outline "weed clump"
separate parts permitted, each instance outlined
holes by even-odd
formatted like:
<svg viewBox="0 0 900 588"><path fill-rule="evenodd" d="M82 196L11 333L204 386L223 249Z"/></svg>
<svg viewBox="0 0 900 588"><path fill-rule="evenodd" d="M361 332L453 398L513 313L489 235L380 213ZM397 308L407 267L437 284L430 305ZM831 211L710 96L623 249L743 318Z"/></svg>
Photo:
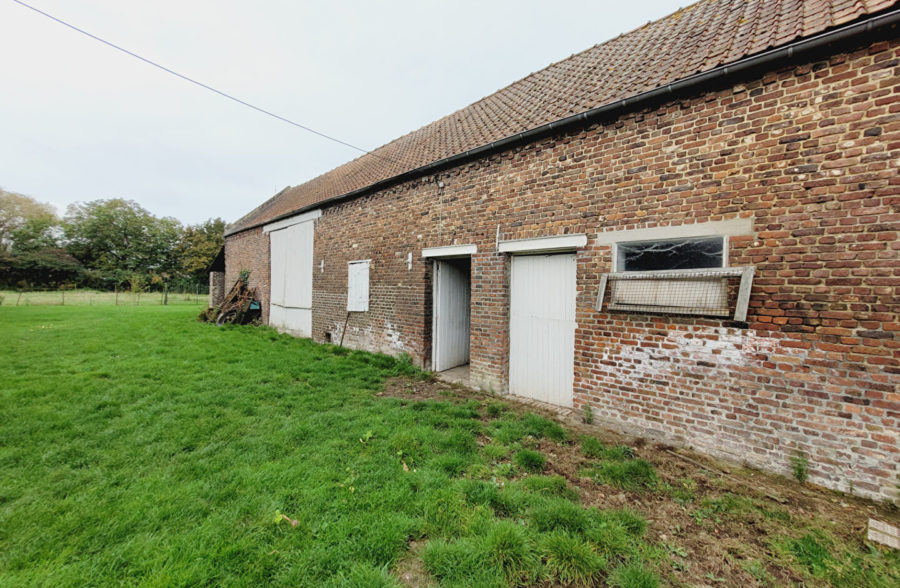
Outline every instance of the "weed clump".
<svg viewBox="0 0 900 588"><path fill-rule="evenodd" d="M342 586L349 588L399 588L397 581L392 577L386 566L378 568L363 564L355 564L347 573L343 573L338 576L338 583Z"/></svg>
<svg viewBox="0 0 900 588"><path fill-rule="evenodd" d="M489 460L494 461L502 459L508 456L510 450L506 446L492 443L482 446L482 455Z"/></svg>
<svg viewBox="0 0 900 588"><path fill-rule="evenodd" d="M583 533L590 525L589 511L566 500L556 499L546 501L534 507L531 513L531 522L535 529L541 532L556 531L566 531L572 533Z"/></svg>
<svg viewBox="0 0 900 588"><path fill-rule="evenodd" d="M808 478L809 461L805 454L801 449L797 449L794 454L790 459L793 476L799 483L804 484Z"/></svg>
<svg viewBox="0 0 900 588"><path fill-rule="evenodd" d="M537 493L547 496L554 496L563 498L567 500L574 501L578 499L578 493L569 486L565 478L558 475L552 476L530 476L521 480L521 485L531 491Z"/></svg>
<svg viewBox="0 0 900 588"><path fill-rule="evenodd" d="M527 449L525 449L518 452L514 458L517 465L524 470L535 473L543 472L546 462L546 458L539 452Z"/></svg>
<svg viewBox="0 0 900 588"><path fill-rule="evenodd" d="M496 418L505 412L508 408L506 404L499 402L492 402L487 405L486 412L488 416L492 418Z"/></svg>
<svg viewBox="0 0 900 588"><path fill-rule="evenodd" d="M484 543L488 558L492 563L502 570L505 577L511 582L516 584L529 581L535 577L539 563L532 541L523 528L511 522L501 521L495 525L485 538Z"/></svg>
<svg viewBox="0 0 900 588"><path fill-rule="evenodd" d="M465 511L461 496L449 488L442 488L432 491L427 497L424 507L424 521L423 530L428 536L436 537L453 535L459 533L462 529Z"/></svg>
<svg viewBox="0 0 900 588"><path fill-rule="evenodd" d="M423 559L426 569L435 577L443 581L462 586L468 585L473 586L497 587L504 586L506 582L497 569L490 565L483 550L476 540L470 539L463 539L453 542L438 539L428 542L423 555Z"/></svg>
<svg viewBox="0 0 900 588"><path fill-rule="evenodd" d="M545 564L545 579L569 586L593 586L599 583L601 574L605 571L606 565L605 559L596 553L590 544L582 539L563 533L554 533L545 537L540 545Z"/></svg>
<svg viewBox="0 0 900 588"><path fill-rule="evenodd" d="M642 491L653 487L656 483L658 478L652 465L647 461L640 459L621 462L606 462L594 467L589 473L596 481L608 484L618 488L633 491Z"/></svg>
<svg viewBox="0 0 900 588"><path fill-rule="evenodd" d="M657 575L641 566L635 563L624 565L614 570L609 579L609 585L617 588L658 588L659 584L659 579Z"/></svg>
<svg viewBox="0 0 900 588"><path fill-rule="evenodd" d="M582 421L586 424L592 424L594 421L594 417L592 409L590 405L583 405L582 410Z"/></svg>
<svg viewBox="0 0 900 588"><path fill-rule="evenodd" d="M412 465L418 462L422 455L422 442L412 433L408 431L400 431L393 436L390 441L391 447L397 455L409 465Z"/></svg>
<svg viewBox="0 0 900 588"><path fill-rule="evenodd" d="M522 420L523 427L526 435L529 435L535 438L547 438L558 442L565 441L567 437L567 433L560 424L540 416L533 413L527 413Z"/></svg>
<svg viewBox="0 0 900 588"><path fill-rule="evenodd" d="M581 440L581 450L583 455L590 458L599 459L603 453L605 447L602 442L594 437L588 436L584 436Z"/></svg>
<svg viewBox="0 0 900 588"><path fill-rule="evenodd" d="M607 447L599 440L593 437L585 436L581 440L581 445L582 453L587 457L597 459L620 461L633 459L637 456L631 447L623 445L618 445L611 447Z"/></svg>
<svg viewBox="0 0 900 588"><path fill-rule="evenodd" d="M431 463L441 471L451 477L459 477L466 469L468 462L462 456L454 454L447 454L445 455L440 455L433 459Z"/></svg>
<svg viewBox="0 0 900 588"><path fill-rule="evenodd" d="M466 502L472 505L488 505L495 501L498 493L497 485L492 483L478 480L465 480L462 485L462 492Z"/></svg>
<svg viewBox="0 0 900 588"><path fill-rule="evenodd" d="M525 492L515 485L511 485L506 488L496 493L490 500L490 505L497 516L504 517L512 517L521 515L527 510L529 500Z"/></svg>
<svg viewBox="0 0 900 588"><path fill-rule="evenodd" d="M631 509L626 508L601 511L600 516L601 520L609 524L619 527L635 538L642 537L647 528L647 521L641 514Z"/></svg>
<svg viewBox="0 0 900 588"><path fill-rule="evenodd" d="M827 571L829 563L833 559L826 545L818 538L812 534L806 534L801 539L791 540L788 544L788 549L797 561L809 571L815 575L821 576Z"/></svg>

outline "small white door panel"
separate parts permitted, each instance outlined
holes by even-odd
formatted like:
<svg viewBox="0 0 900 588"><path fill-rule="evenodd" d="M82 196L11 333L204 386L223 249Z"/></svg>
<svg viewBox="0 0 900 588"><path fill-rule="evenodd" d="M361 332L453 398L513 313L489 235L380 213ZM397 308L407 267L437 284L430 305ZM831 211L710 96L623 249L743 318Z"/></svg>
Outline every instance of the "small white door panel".
<svg viewBox="0 0 900 588"><path fill-rule="evenodd" d="M510 293L510 365L509 384L511 393L562 406L573 406L575 315L576 291L576 262L574 254L516 256L512 258Z"/></svg>

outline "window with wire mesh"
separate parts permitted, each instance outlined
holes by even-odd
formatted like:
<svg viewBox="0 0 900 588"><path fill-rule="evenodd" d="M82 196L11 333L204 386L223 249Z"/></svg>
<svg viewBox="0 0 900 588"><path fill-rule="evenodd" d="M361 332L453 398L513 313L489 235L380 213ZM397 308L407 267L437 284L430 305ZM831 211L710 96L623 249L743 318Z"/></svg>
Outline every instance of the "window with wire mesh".
<svg viewBox="0 0 900 588"><path fill-rule="evenodd" d="M725 239L721 236L620 243L616 246L616 272L608 275L608 309L624 311L717 316L729 316L737 298L741 273L739 269L734 271L723 268L725 260Z"/></svg>

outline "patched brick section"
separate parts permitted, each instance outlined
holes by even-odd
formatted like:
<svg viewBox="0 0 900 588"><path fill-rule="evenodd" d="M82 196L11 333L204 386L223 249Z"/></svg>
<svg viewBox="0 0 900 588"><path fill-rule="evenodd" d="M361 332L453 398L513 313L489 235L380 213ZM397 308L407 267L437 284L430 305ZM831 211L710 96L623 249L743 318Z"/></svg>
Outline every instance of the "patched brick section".
<svg viewBox="0 0 900 588"><path fill-rule="evenodd" d="M499 393L507 392L509 357L509 286L510 262L508 256L489 252L473 255L472 262L471 333L470 342L470 377L473 385ZM494 244L486 243L483 249L492 249Z"/></svg>
<svg viewBox="0 0 900 588"><path fill-rule="evenodd" d="M606 422L784 473L796 448L809 456L812 482L877 498L896 500L900 458L900 325L896 292L900 282L900 41L892 40L823 61L768 73L760 79L632 114L578 133L546 140L325 209L316 229L312 336L321 341L329 331L337 341L346 316L347 261L371 258L371 312L351 316L344 345L411 355L420 366L431 363L431 264L421 257L421 248L457 244L478 245L473 257L471 363L474 379L502 392L508 380L509 258L496 252L497 226L501 240L578 233L589 234L588 246L578 253L578 294L575 363L575 404L590 404ZM611 248L594 242L598 232L739 218L751 217L754 234L729 239L729 264L757 266L746 329L718 320L599 312L594 309L600 274L611 269ZM237 274L236 239L248 239L248 249L261 245L243 233L228 239L229 281ZM406 255L413 252L413 269L407 270Z"/></svg>
<svg viewBox="0 0 900 588"><path fill-rule="evenodd" d="M225 281L225 288L226 294L238 279L241 271L249 271L249 287L256 288L257 296L261 303L262 319L264 323L268 323L270 280L270 248L268 235L263 233L262 228L258 228L237 233L226 238L225 247L226 264Z"/></svg>
<svg viewBox="0 0 900 588"><path fill-rule="evenodd" d="M878 372L853 370L851 366L826 359L827 353L788 347L774 337L760 337L756 331L722 327L713 322L677 320L635 315L627 323L612 315L598 315L583 362L601 368L592 370L580 383L579 403L592 405L599 417L617 421L623 429L662 438L672 438L679 443L765 469L789 473L789 456L799 449L810 459L811 475L841 489L881 495L882 481L895 476L898 450L896 418L888 416L891 411L871 406L873 401L883 398L897 380Z"/></svg>

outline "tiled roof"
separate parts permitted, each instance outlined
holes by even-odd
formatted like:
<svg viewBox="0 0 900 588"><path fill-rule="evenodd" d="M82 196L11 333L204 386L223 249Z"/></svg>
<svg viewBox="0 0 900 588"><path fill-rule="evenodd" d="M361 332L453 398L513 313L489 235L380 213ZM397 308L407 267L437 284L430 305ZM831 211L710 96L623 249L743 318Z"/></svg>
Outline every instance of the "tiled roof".
<svg viewBox="0 0 900 588"><path fill-rule="evenodd" d="M301 185L284 190L236 222L226 231L231 234L305 207L374 184L428 164L510 136L579 113L660 87L687 77L826 30L893 6L899 0L703 0L663 18L546 67L452 114L408 134Z"/></svg>

